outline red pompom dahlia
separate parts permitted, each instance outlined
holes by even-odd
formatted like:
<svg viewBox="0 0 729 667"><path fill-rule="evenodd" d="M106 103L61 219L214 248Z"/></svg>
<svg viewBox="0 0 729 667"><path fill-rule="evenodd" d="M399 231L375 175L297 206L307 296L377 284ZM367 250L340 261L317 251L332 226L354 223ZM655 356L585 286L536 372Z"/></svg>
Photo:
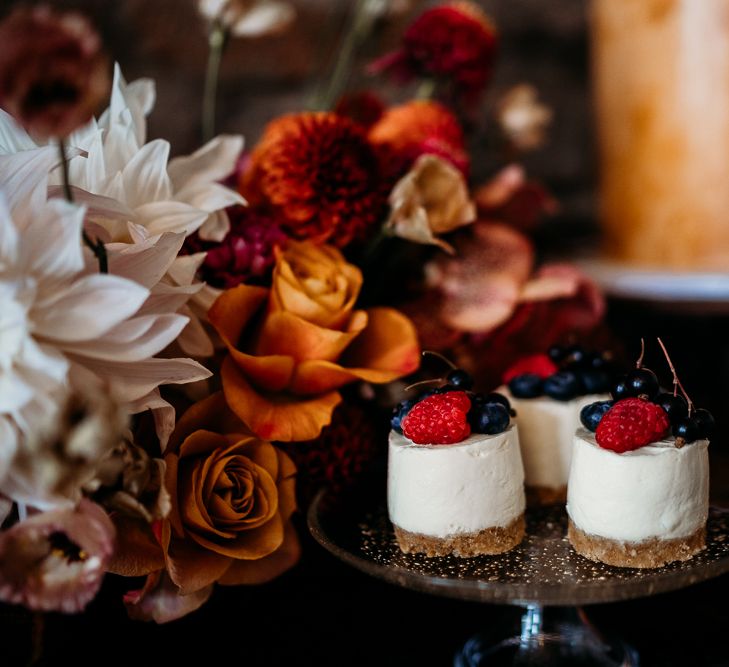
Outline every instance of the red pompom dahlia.
<svg viewBox="0 0 729 667"><path fill-rule="evenodd" d="M252 153L250 166L241 179L241 190L251 203L270 207L283 229L298 239L306 239L319 243L327 242L342 247L355 240L362 240L385 216L389 187L381 176L379 159L363 128L349 119L332 112L310 112L282 116L268 125L261 140Z"/></svg>

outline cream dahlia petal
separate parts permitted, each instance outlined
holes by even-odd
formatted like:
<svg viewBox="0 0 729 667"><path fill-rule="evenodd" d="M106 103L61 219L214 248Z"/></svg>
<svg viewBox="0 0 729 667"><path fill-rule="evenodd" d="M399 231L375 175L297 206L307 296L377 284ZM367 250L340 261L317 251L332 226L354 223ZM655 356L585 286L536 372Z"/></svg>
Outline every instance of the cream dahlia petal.
<svg viewBox="0 0 729 667"><path fill-rule="evenodd" d="M162 283L158 283L152 290L150 295L136 315L161 314L181 311L183 307L192 297L205 288L205 283L200 283L184 286L175 286Z"/></svg>
<svg viewBox="0 0 729 667"><path fill-rule="evenodd" d="M0 374L0 413L11 413L20 409L32 399L34 395L34 388L31 382L27 382L23 379L21 374L10 369L9 371L5 371Z"/></svg>
<svg viewBox="0 0 729 667"><path fill-rule="evenodd" d="M179 335L178 342L183 351L193 357L209 357L213 355L214 351L214 347L209 335L202 324L199 318L195 316L188 306L184 306L180 311L189 317L189 322Z"/></svg>
<svg viewBox="0 0 729 667"><path fill-rule="evenodd" d="M72 184L71 189L74 202L87 206L86 220L103 225L107 221L116 221L125 225L136 218L134 211L122 202L107 196L94 194ZM59 185L51 185L48 189L48 199L63 198L63 187Z"/></svg>
<svg viewBox="0 0 729 667"><path fill-rule="evenodd" d="M101 339L73 344L68 342L64 346L64 350L73 353L80 357L123 362L135 362L142 361L157 354L175 340L188 323L188 318L181 315L167 314L163 315L150 315L134 318L118 325L105 334Z"/></svg>
<svg viewBox="0 0 729 667"><path fill-rule="evenodd" d="M217 211L210 214L198 231L199 237L203 240L208 241L221 242L230 230L230 221L228 215L223 211Z"/></svg>
<svg viewBox="0 0 729 667"><path fill-rule="evenodd" d="M112 385L116 396L121 401L129 403L138 400L160 385L167 384L186 384L210 377L212 373L198 363L190 359L182 358L168 359L154 358L141 362L127 364L123 363L85 359L70 353L69 357L85 367L101 378L108 380Z"/></svg>
<svg viewBox="0 0 729 667"><path fill-rule="evenodd" d="M204 223L208 216L208 212L201 210L183 202L173 201L151 202L141 205L136 208L139 223L144 225L150 234L161 234L167 232L190 234L196 230Z"/></svg>
<svg viewBox="0 0 729 667"><path fill-rule="evenodd" d="M60 199L49 200L37 215L33 216L23 232L23 241L20 253L24 270L36 276L71 277L84 268L84 260L81 242L81 233L86 209Z"/></svg>
<svg viewBox="0 0 729 667"><path fill-rule="evenodd" d="M119 64L115 64L110 107L102 115L99 120L99 126L108 129L122 124L135 130L134 137L137 146L142 146L146 141L146 117L151 111L154 105L156 96L155 85L151 79L139 79L128 85L124 79Z"/></svg>
<svg viewBox="0 0 729 667"><path fill-rule="evenodd" d="M5 266L9 266L15 260L18 250L19 235L11 219L10 215L4 195L0 192L0 271Z"/></svg>
<svg viewBox="0 0 729 667"><path fill-rule="evenodd" d="M135 208L152 201L167 200L172 199L172 185L167 172L167 164L169 156L170 146L166 140L157 139L143 146L125 166L122 171L127 198L127 202L131 207Z"/></svg>
<svg viewBox="0 0 729 667"><path fill-rule="evenodd" d="M179 253L185 238L184 234L165 233L154 243L137 243L129 244L117 243L107 244L107 250L109 257L109 269L112 274L132 280L149 289L157 285Z"/></svg>
<svg viewBox="0 0 729 667"><path fill-rule="evenodd" d="M26 210L26 204L30 200L30 208L37 210L45 203L48 178L49 171L58 164L59 158L57 146L48 146L6 155L0 155L0 182L6 198L8 209L20 218L15 222L28 222L23 217L15 212L16 207L21 203ZM74 152L69 150L68 154L79 154L78 150Z"/></svg>
<svg viewBox="0 0 729 667"><path fill-rule="evenodd" d="M151 411L154 419L156 433L159 439L161 451L164 453L170 437L174 429L176 420L176 415L174 407L162 398L158 389L155 389L128 405L131 414L137 414L149 410Z"/></svg>
<svg viewBox="0 0 729 667"><path fill-rule="evenodd" d="M39 299L34 306L33 315L37 335L49 341L88 341L103 335L136 312L144 302L149 293L145 288L131 281L111 275L94 274L81 277L65 289L50 293L43 299Z"/></svg>
<svg viewBox="0 0 729 667"><path fill-rule="evenodd" d="M199 183L187 187L176 193L176 198L187 203L196 208L206 211L213 212L235 205L245 205L246 201L240 194L228 187L217 183Z"/></svg>
<svg viewBox="0 0 729 667"><path fill-rule="evenodd" d="M204 185L222 180L231 174L234 170L238 159L243 149L243 138L235 135L220 135L207 143L191 155L178 157L171 160L168 167L168 172L174 189L179 192L189 187Z"/></svg>
<svg viewBox="0 0 729 667"><path fill-rule="evenodd" d="M13 117L0 108L0 154L2 155L15 153L36 148L36 144L22 127L16 123Z"/></svg>

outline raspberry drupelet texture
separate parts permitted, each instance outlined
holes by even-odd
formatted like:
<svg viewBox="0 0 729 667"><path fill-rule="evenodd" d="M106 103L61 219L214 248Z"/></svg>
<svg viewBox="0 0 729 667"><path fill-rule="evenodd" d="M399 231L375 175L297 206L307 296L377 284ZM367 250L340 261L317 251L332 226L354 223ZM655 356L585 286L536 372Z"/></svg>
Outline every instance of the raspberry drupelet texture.
<svg viewBox="0 0 729 667"><path fill-rule="evenodd" d="M661 439L667 434L670 424L667 414L660 406L641 398L628 398L617 402L601 419L596 431L596 441L600 447L620 453L634 450Z"/></svg>
<svg viewBox="0 0 729 667"><path fill-rule="evenodd" d="M471 406L471 401L464 391L453 391L427 397L416 404L402 421L403 434L416 444L452 444L462 441L470 435L471 429L468 419L468 412Z"/></svg>

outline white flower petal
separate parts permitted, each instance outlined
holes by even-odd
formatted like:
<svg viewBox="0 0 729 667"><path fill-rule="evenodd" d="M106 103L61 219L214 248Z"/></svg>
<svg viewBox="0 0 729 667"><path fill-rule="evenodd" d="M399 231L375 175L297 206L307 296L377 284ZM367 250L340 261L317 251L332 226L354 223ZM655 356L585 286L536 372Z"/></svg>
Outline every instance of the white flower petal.
<svg viewBox="0 0 729 667"><path fill-rule="evenodd" d="M33 216L23 233L23 240L20 252L22 263L26 271L35 276L52 276L57 279L73 276L84 268L84 262L81 233L86 209L61 199L54 199L47 202L37 215Z"/></svg>
<svg viewBox="0 0 729 667"><path fill-rule="evenodd" d="M179 285L189 285L195 280L196 274L206 257L206 253L203 252L190 255L180 256L176 258L168 272L169 276Z"/></svg>
<svg viewBox="0 0 729 667"><path fill-rule="evenodd" d="M200 227L205 221L209 213L193 207L185 203L174 201L152 202L139 206L136 210L139 223L144 224L150 234L160 234L166 232L182 233L189 235Z"/></svg>
<svg viewBox="0 0 729 667"><path fill-rule="evenodd" d="M0 108L0 154L6 155L33 149L37 147L34 142L27 133L14 119L10 114Z"/></svg>
<svg viewBox="0 0 729 667"><path fill-rule="evenodd" d="M109 273L127 278L136 282L149 289L155 286L165 274L173 262L181 248L185 238L184 234L165 233L154 245L138 244L110 244L108 247Z"/></svg>
<svg viewBox="0 0 729 667"><path fill-rule="evenodd" d="M5 267L9 267L17 258L19 236L11 217L3 193L0 191L0 272Z"/></svg>
<svg viewBox="0 0 729 667"><path fill-rule="evenodd" d="M289 3L283 2L271 1L257 5L243 15L235 24L231 30L234 35L240 37L256 37L284 30L295 19L295 10Z"/></svg>
<svg viewBox="0 0 729 667"><path fill-rule="evenodd" d="M193 357L201 357L205 358L210 357L214 354L214 347L209 335L200 321L190 310L186 307L180 310L189 317L189 322L178 338L178 342L183 352Z"/></svg>
<svg viewBox="0 0 729 667"><path fill-rule="evenodd" d="M73 197L75 203L85 205L87 210L86 219L96 222L98 221L115 220L127 222L135 219L136 215L133 210L118 200L106 196L94 194L88 191L75 186L71 186ZM49 198L61 198L63 195L62 186L54 185L48 187L48 194Z"/></svg>
<svg viewBox="0 0 729 667"><path fill-rule="evenodd" d="M198 183L185 188L176 194L177 199L186 203L196 208L209 212L217 211L235 205L245 205L246 201L240 194L228 187L217 183Z"/></svg>
<svg viewBox="0 0 729 667"><path fill-rule="evenodd" d="M0 370L0 414L5 413L12 413L20 409L32 399L35 393L32 384L23 379L21 375L11 369L6 371Z"/></svg>
<svg viewBox="0 0 729 667"><path fill-rule="evenodd" d="M58 164L59 158L58 148L54 145L41 148L28 150L13 154L0 156L0 186L6 197L9 210L16 216L15 208L22 203L24 209L30 208L35 209L39 208L45 200L49 171ZM80 153L75 151L76 156ZM30 202L30 206L26 206Z"/></svg>
<svg viewBox="0 0 729 667"><path fill-rule="evenodd" d="M64 290L53 293L45 300L35 304L33 319L39 336L49 341L61 342L65 341L74 342L91 340L102 336L112 328L132 315L139 309L149 294L148 290L131 281L112 275L95 274L82 277Z"/></svg>
<svg viewBox="0 0 729 667"><path fill-rule="evenodd" d="M83 365L100 377L108 380L112 384L116 398L124 402L131 402L139 399L160 385L167 384L185 384L210 377L212 374L200 364L190 359L182 358L170 359L154 358L141 362L127 364L116 362L77 359L74 354L69 356Z"/></svg>
<svg viewBox="0 0 729 667"><path fill-rule="evenodd" d="M230 230L230 221L226 211L217 211L209 215L198 231L200 239L207 241L222 242Z"/></svg>
<svg viewBox="0 0 729 667"><path fill-rule="evenodd" d="M146 410L152 410L156 433L159 439L161 452L164 453L170 437L174 429L176 413L174 407L162 398L158 389L155 389L146 395L135 401L129 404L129 410L131 414L137 414Z"/></svg>
<svg viewBox="0 0 729 667"><path fill-rule="evenodd" d="M205 185L222 180L233 172L244 145L243 137L236 135L220 135L207 143L191 155L187 156L176 157L169 162L168 170L169 176L176 191L195 185Z"/></svg>
<svg viewBox="0 0 729 667"><path fill-rule="evenodd" d="M169 157L170 145L166 140L157 139L143 146L126 165L123 170L124 185L127 196L126 203L134 209L146 203L151 202L168 200L172 198L172 185L167 172L167 162Z"/></svg>
<svg viewBox="0 0 729 667"><path fill-rule="evenodd" d="M17 428L8 417L0 415L0 483L4 479L17 450L19 442L19 434Z"/></svg>
<svg viewBox="0 0 729 667"><path fill-rule="evenodd" d="M173 314L138 316L112 328L102 339L89 342L64 344L64 351L76 354L78 358L84 357L111 361L128 362L144 361L165 349L170 343L174 341L189 322L189 317Z"/></svg>

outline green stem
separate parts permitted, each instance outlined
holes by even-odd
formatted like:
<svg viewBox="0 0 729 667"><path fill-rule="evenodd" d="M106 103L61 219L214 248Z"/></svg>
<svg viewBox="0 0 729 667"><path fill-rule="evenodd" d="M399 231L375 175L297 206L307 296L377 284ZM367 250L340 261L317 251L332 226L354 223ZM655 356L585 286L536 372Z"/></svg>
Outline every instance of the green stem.
<svg viewBox="0 0 729 667"><path fill-rule="evenodd" d="M73 203L73 194L70 183L69 171L64 138L59 138L58 143L62 175L62 186L65 198L68 202ZM82 237L83 241L92 251L96 257L99 264L100 273L108 273L108 260L104 243L98 240L92 240L88 235L84 229L82 229Z"/></svg>
<svg viewBox="0 0 729 667"><path fill-rule="evenodd" d="M220 68L223 55L227 40L227 32L221 21L214 21L211 26L208 38L209 49L204 86L202 109L202 132L203 142L209 141L214 137L215 129L216 102Z"/></svg>
<svg viewBox="0 0 729 667"><path fill-rule="evenodd" d="M376 19L376 14L371 8L372 0L357 0L351 20L341 43L340 49L336 55L336 61L332 73L324 90L315 96L314 100L310 106L316 110L330 110L341 95L346 86L347 80L352 70L352 64L358 50L369 36Z"/></svg>

